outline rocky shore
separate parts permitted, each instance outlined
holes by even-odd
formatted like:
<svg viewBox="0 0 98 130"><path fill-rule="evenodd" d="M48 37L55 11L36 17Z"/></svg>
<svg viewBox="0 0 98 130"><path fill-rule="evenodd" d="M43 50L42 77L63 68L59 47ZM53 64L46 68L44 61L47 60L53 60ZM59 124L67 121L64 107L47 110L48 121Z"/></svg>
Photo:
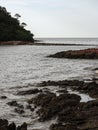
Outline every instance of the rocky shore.
<svg viewBox="0 0 98 130"><path fill-rule="evenodd" d="M76 80L62 80L58 81L44 81L35 85L35 88L24 90L22 90L15 94L18 95L23 96L27 95L31 95L29 99L27 99L27 104L28 104L26 108L21 104L14 100L7 103L7 104L15 110L13 111L17 113L20 115L24 113L25 113L26 109L27 109L33 112L36 112L38 118L37 121L40 122L45 122L54 119L56 119L56 123L52 123L49 128L49 130L98 130L98 85L95 80L94 82L93 80L89 82L82 81ZM0 119L0 130L27 130L27 125L28 124L24 123L20 126L16 127L15 123L13 123L9 124L7 120L3 119ZM77 91L81 93L84 93L88 95L93 99L91 100L87 99L89 100L86 102L81 101L81 96L74 93L71 93L68 91L69 89L73 91ZM51 89L51 88L55 87L55 91ZM32 130L36 130L35 129L32 125ZM37 130L43 130L41 129L36 129ZM5 100L5 98L1 99L4 100Z"/></svg>
<svg viewBox="0 0 98 130"><path fill-rule="evenodd" d="M27 41L0 41L0 44L1 46L6 45L30 45L43 46L95 46L97 45L93 45L89 44L91 45L83 44L72 44L58 43L46 43L35 40L33 42Z"/></svg>
<svg viewBox="0 0 98 130"><path fill-rule="evenodd" d="M43 122L57 117L57 123L55 124L51 124L50 129L51 130L98 130L98 85L97 83L93 81L89 83L85 83L84 81L72 80L64 80L62 81L45 81L40 84L38 84L39 87L54 86L60 86L58 87L62 89L59 91L59 95L58 95L55 93L47 91L44 91L36 96L36 97L29 100L28 101L29 105L30 104L34 103L37 108L39 105L40 109L37 112L40 118L38 120ZM94 100L86 102L80 102L81 98L79 95L74 94L70 94L67 90L67 88L71 88L69 89L80 91L81 93L85 93L90 95L92 97L96 97L96 100Z"/></svg>
<svg viewBox="0 0 98 130"><path fill-rule="evenodd" d="M64 58L77 59L98 59L98 48L92 48L90 49L79 50L75 50L71 51L73 50L59 52L55 54L47 56L49 57L58 58Z"/></svg>
<svg viewBox="0 0 98 130"><path fill-rule="evenodd" d="M27 125L28 124L24 123L20 126L15 127L17 126L16 125L13 121L10 125L8 121L9 120L4 119L0 119L0 130L27 130Z"/></svg>

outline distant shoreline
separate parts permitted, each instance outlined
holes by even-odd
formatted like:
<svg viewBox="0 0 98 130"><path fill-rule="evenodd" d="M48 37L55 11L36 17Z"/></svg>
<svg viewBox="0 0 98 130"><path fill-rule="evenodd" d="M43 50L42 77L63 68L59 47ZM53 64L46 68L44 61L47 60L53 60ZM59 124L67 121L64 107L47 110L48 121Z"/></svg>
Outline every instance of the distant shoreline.
<svg viewBox="0 0 98 130"><path fill-rule="evenodd" d="M0 45L3 45L1 46L6 45L32 45L33 43L34 42L24 41L0 41Z"/></svg>
<svg viewBox="0 0 98 130"><path fill-rule="evenodd" d="M25 41L1 41L0 44L0 46L7 45L30 45L43 46L98 46L98 45L94 44L95 45L91 44L71 44L57 43L46 43L42 42L42 43L37 41L33 42Z"/></svg>
<svg viewBox="0 0 98 130"><path fill-rule="evenodd" d="M91 44L70 44L58 43L35 43L32 45L37 45L41 46L39 45L48 46L98 46L98 45L93 44L95 45Z"/></svg>

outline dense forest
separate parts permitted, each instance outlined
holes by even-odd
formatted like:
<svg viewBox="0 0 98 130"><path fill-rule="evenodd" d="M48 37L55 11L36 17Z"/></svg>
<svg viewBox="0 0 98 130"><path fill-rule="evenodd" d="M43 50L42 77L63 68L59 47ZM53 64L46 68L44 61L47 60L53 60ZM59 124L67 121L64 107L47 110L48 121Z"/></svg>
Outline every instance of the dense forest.
<svg viewBox="0 0 98 130"><path fill-rule="evenodd" d="M21 25L19 19L20 15L18 14L14 15L16 16L15 18L11 16L12 15L8 12L7 12L6 8L0 6L0 41L29 41L34 42L33 35L32 33L24 28L24 27L27 25L23 22Z"/></svg>

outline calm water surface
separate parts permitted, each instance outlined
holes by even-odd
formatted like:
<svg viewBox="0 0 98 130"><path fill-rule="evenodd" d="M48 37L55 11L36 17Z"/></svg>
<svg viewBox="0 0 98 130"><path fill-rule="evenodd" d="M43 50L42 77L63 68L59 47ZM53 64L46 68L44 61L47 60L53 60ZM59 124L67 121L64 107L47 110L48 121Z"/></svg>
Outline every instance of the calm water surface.
<svg viewBox="0 0 98 130"><path fill-rule="evenodd" d="M98 38L36 38L36 39L41 41L39 42L52 43L58 43L61 44L59 43L70 44L83 44L94 45L98 45Z"/></svg>

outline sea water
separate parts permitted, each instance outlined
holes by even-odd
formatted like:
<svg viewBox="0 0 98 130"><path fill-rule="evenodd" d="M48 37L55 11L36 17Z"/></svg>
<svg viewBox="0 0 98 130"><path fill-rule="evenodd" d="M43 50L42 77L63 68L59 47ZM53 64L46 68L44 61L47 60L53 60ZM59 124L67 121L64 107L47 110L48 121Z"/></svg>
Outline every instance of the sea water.
<svg viewBox="0 0 98 130"><path fill-rule="evenodd" d="M36 38L34 39L39 40L39 42L49 43L53 43L56 44L54 43L59 44L61 43L66 44L80 44L93 45L98 45L98 38Z"/></svg>
<svg viewBox="0 0 98 130"><path fill-rule="evenodd" d="M4 99L0 99L0 117L8 119L10 122L14 121L15 123L20 124L24 122L26 122L31 126L36 126L37 123L31 121L38 119L36 118L38 118L36 114L29 112L31 111L26 110L25 114L21 115L18 114L14 112L14 108L7 105L7 102L14 100L22 104L26 107L26 103L28 99L29 99L34 95L20 96L16 95L17 92L23 90L30 89L34 87L35 87L34 84L42 82L42 81L53 80L57 81L58 80L70 79L89 80L93 78L94 76L92 69L93 71L93 69L98 67L98 60L94 60L72 59L66 59L48 58L47 56L54 53L67 50L76 50L89 48L94 47L92 46L37 46L27 45L21 46L23 45L19 46L0 46L0 96L7 96L7 99L3 100ZM44 125L39 123L40 124L39 128L40 127ZM93 46L95 47L97 47L97 46Z"/></svg>

